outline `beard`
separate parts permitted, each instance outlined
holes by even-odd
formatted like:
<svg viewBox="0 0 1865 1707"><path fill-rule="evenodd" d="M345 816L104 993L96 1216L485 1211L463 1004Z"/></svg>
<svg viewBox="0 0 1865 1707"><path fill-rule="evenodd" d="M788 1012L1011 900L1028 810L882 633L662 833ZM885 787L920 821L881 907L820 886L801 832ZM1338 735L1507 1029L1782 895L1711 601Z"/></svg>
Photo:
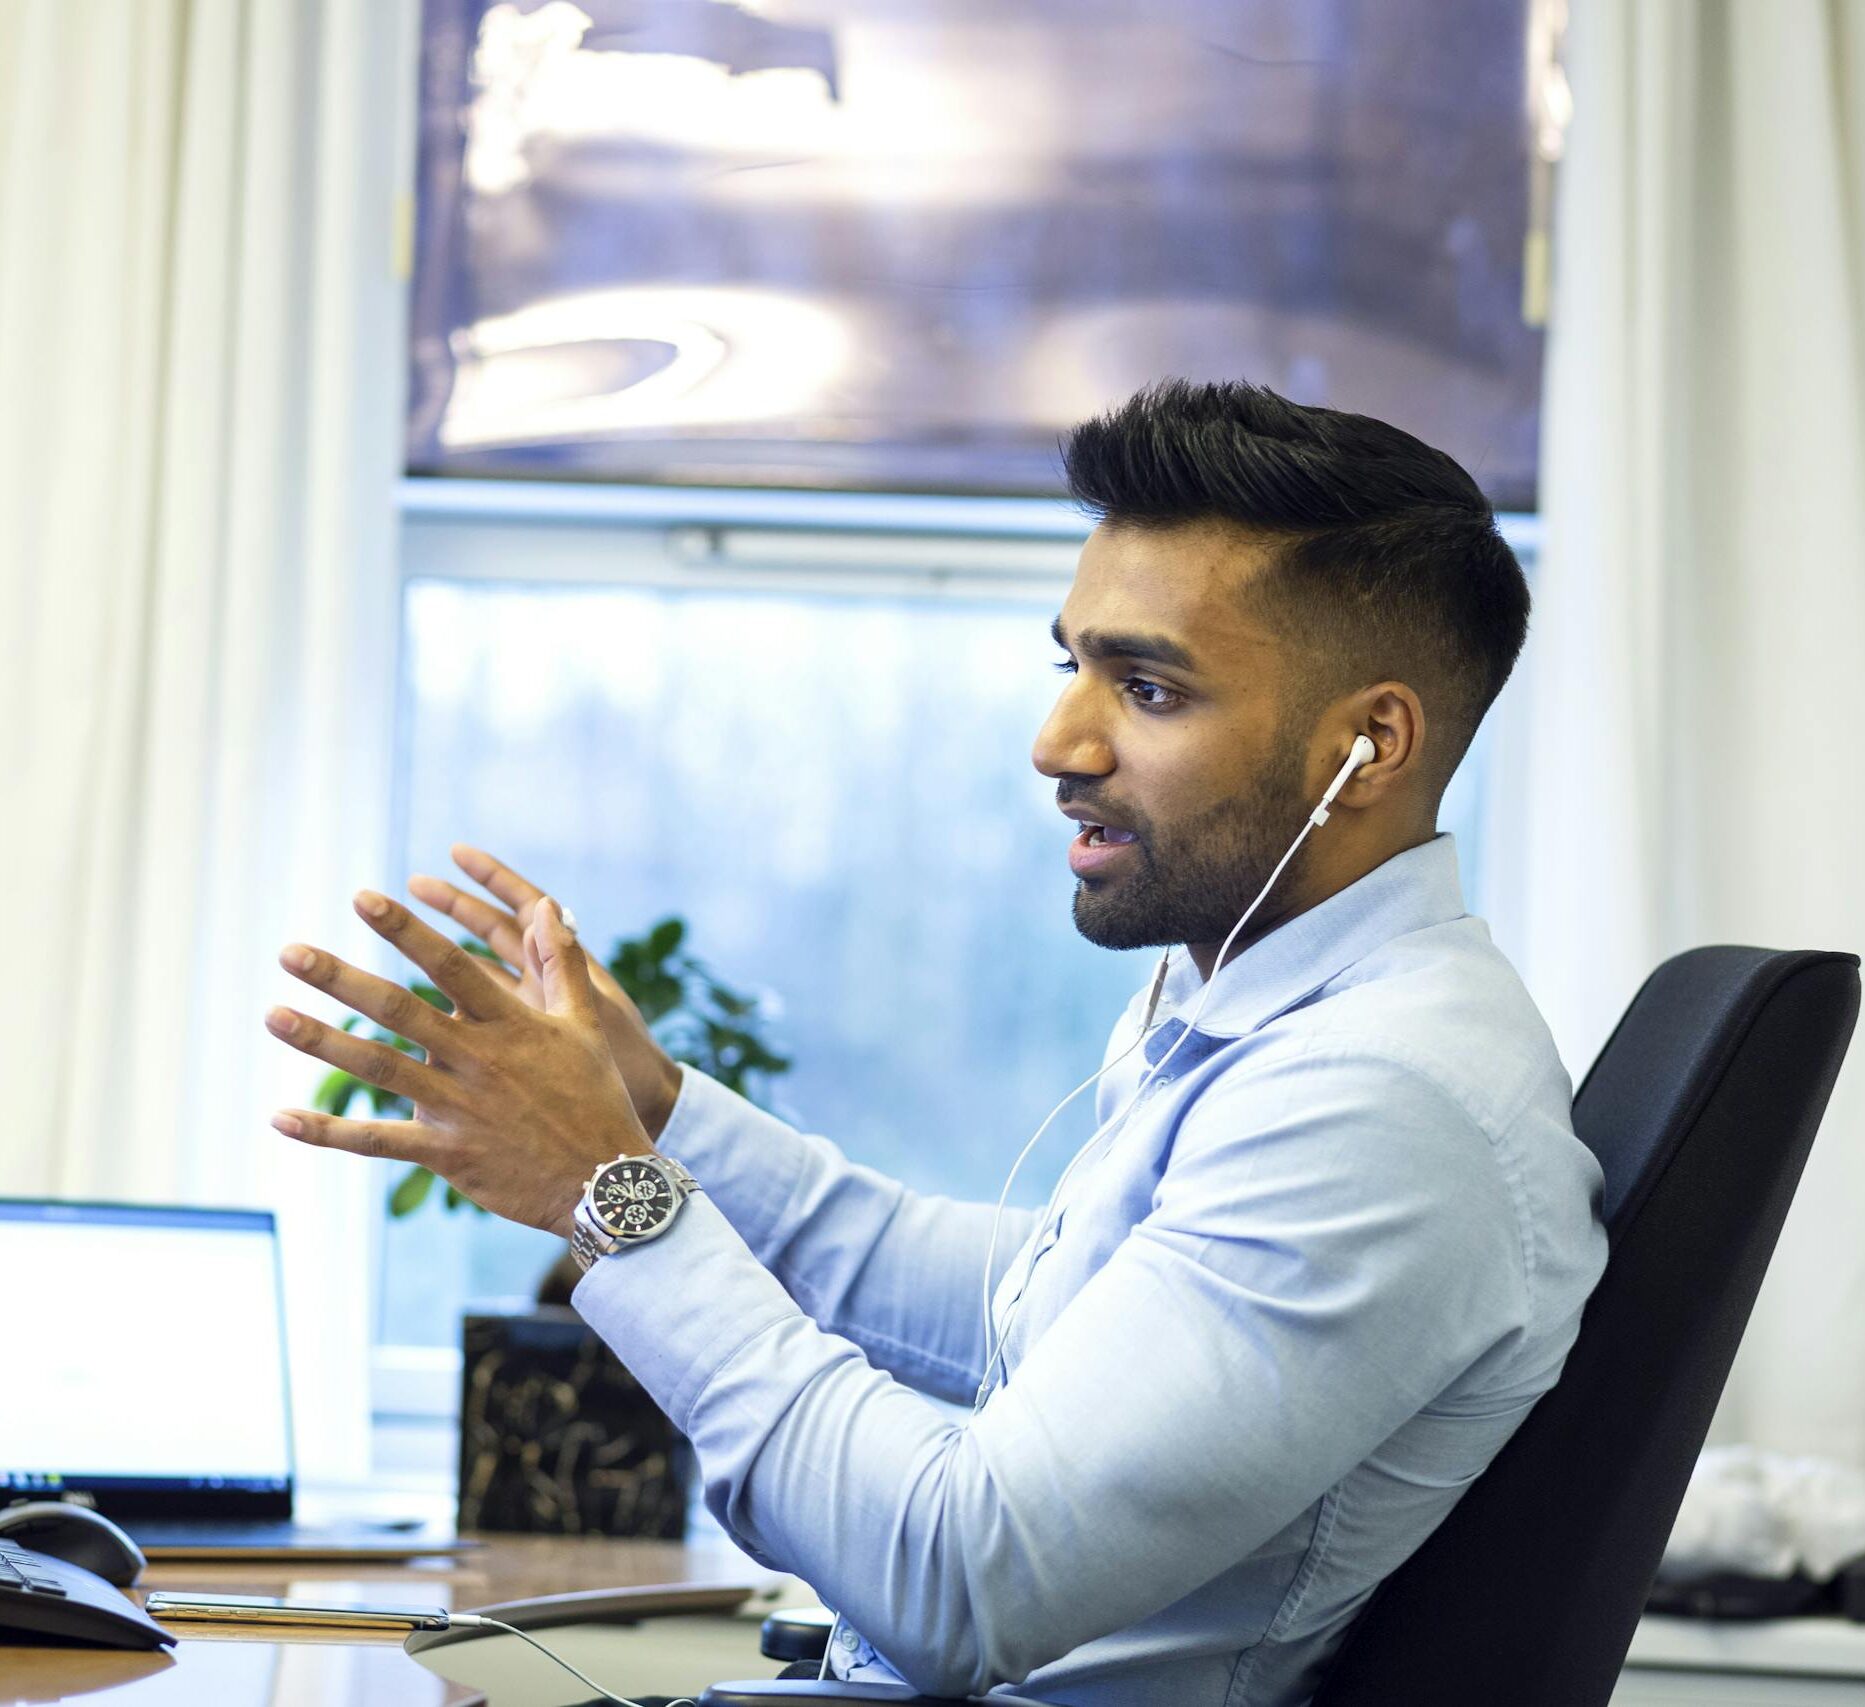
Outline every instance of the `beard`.
<svg viewBox="0 0 1865 1707"><path fill-rule="evenodd" d="M1135 822L1137 856L1124 876L1078 879L1073 901L1073 919L1081 935L1099 947L1123 949L1221 943L1264 886L1301 828L1306 812L1302 754L1299 742L1285 739L1245 791L1168 827ZM1309 850L1304 846L1284 872L1277 889L1298 883ZM1258 920L1274 914L1268 901Z"/></svg>

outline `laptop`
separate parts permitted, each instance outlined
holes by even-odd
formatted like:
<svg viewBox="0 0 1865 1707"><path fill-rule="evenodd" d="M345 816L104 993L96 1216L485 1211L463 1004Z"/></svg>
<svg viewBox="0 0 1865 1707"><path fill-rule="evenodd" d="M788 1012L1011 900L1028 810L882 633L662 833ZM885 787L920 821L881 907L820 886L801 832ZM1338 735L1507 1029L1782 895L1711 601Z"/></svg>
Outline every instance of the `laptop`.
<svg viewBox="0 0 1865 1707"><path fill-rule="evenodd" d="M281 1273L275 1218L272 1212L0 1198L0 1271L8 1281L6 1396L0 1404L0 1508L26 1500L73 1498L118 1522L150 1558L402 1559L477 1546L435 1526L391 1522L313 1529L293 1523L294 1475ZM152 1323L147 1304L160 1300L160 1325Z"/></svg>

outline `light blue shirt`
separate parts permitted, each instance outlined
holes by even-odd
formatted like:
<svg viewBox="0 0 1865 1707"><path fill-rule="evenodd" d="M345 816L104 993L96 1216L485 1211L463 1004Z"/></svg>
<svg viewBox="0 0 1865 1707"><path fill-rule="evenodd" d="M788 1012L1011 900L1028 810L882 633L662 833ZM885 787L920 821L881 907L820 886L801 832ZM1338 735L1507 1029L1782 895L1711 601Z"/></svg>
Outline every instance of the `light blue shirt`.
<svg viewBox="0 0 1865 1707"><path fill-rule="evenodd" d="M1001 1686L1072 1707L1291 1707L1307 1701L1358 1608L1443 1517L1556 1378L1605 1259L1598 1164L1571 1132L1571 1086L1529 994L1461 898L1453 839L1439 834L1285 924L1219 970L1200 1021L1102 1154L1077 1168L1042 1250L1028 1250L1036 1214L1007 1212L998 1261L997 1316L1021 1293L1007 1338L1009 1375L965 1422L921 1395L969 1403L982 1374L981 1280L993 1208L913 1193L690 1071L660 1143L704 1185L661 1239L596 1264L574 1302L695 1445L710 1510L752 1555L808 1580L853 1628L838 1673L904 1679L931 1695L961 1696ZM1182 1033L1204 984L1178 950L1151 1036L1098 1086L1104 1121ZM1109 1058L1135 1039L1145 991L1115 1024Z"/></svg>

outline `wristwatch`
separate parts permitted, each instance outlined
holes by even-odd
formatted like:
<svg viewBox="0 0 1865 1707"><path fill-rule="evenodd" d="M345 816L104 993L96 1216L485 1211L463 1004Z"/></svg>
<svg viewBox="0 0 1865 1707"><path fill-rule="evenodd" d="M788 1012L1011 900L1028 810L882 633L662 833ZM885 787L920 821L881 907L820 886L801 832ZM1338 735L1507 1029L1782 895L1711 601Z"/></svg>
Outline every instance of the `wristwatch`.
<svg viewBox="0 0 1865 1707"><path fill-rule="evenodd" d="M571 1249L580 1267L587 1272L597 1260L658 1237L671 1226L687 1196L702 1188L679 1163L658 1153L623 1155L599 1168L585 1184L583 1196L573 1214Z"/></svg>

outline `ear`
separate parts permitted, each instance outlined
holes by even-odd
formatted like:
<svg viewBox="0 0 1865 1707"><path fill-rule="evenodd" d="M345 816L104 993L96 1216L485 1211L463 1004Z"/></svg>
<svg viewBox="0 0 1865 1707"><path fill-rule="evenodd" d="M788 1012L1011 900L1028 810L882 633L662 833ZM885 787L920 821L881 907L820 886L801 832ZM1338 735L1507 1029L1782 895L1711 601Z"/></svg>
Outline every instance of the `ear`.
<svg viewBox="0 0 1865 1707"><path fill-rule="evenodd" d="M1373 760L1357 769L1337 798L1339 805L1362 808L1388 796L1395 787L1413 780L1422 773L1427 731L1423 705L1415 691L1403 682L1387 681L1365 688L1344 704L1345 734L1339 745L1343 756L1354 735L1363 734L1372 741L1375 751Z"/></svg>

